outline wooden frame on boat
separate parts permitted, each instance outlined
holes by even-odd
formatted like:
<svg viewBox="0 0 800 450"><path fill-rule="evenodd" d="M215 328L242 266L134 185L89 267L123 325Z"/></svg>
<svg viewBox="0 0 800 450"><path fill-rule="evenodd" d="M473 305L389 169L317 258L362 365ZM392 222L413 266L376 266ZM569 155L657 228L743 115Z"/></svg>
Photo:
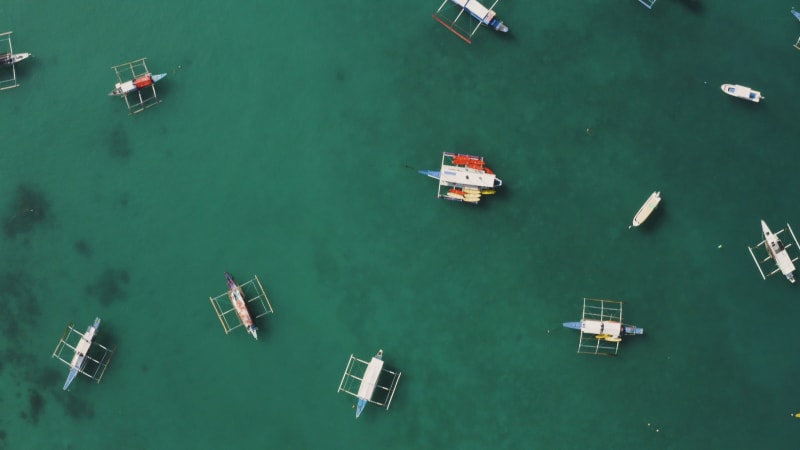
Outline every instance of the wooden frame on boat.
<svg viewBox="0 0 800 450"><path fill-rule="evenodd" d="M657 0L638 0L639 2L647 8L650 9L653 7Z"/></svg>
<svg viewBox="0 0 800 450"><path fill-rule="evenodd" d="M433 15L434 19L467 43L472 44L472 38L482 24L466 10L466 5L471 0L467 0L464 7L456 4L451 0L444 0L443 2ZM495 0L490 7L486 8L491 12L500 0Z"/></svg>
<svg viewBox="0 0 800 450"><path fill-rule="evenodd" d="M355 357L351 354L337 392L344 392L352 396L383 407L388 411L401 376L401 372L396 372L383 368L383 360L374 357L368 362ZM382 391L383 395L377 399L373 398L375 389ZM388 380L388 384L381 384L381 379ZM383 355L381 350L378 355Z"/></svg>
<svg viewBox="0 0 800 450"><path fill-rule="evenodd" d="M798 39L794 45L793 45L796 49L800 50L800 37L798 37Z"/></svg>
<svg viewBox="0 0 800 450"><path fill-rule="evenodd" d="M619 346L623 336L644 334L644 330L633 325L623 324L622 309L623 302L614 300L607 300L584 298L581 322L570 322L564 323L564 327L580 330L579 344L577 352L582 353L613 356L618 354Z"/></svg>
<svg viewBox="0 0 800 450"><path fill-rule="evenodd" d="M254 320L268 314L275 313L260 281L255 274L254 278L239 286L244 294L246 303ZM209 297L212 305L227 336L231 331L243 326L234 306L229 302L229 309L225 310L219 303L219 300L224 297L226 301L229 301L229 290L215 297ZM251 306L251 305L261 307L254 315ZM233 315L232 319L229 317Z"/></svg>
<svg viewBox="0 0 800 450"><path fill-rule="evenodd" d="M17 82L16 67L16 63L12 63L10 66L11 77L0 79L0 90L5 90L15 88L21 85ZM0 47L0 55L8 54L10 55L14 55L11 37L12 31L7 31L9 32L0 33L0 45L5 42L7 49Z"/></svg>
<svg viewBox="0 0 800 450"><path fill-rule="evenodd" d="M157 95L154 83L146 88L140 89L128 94L122 95L126 103L130 115L138 113L161 102ZM140 77L152 74L146 64L146 58L142 58L137 60L110 67L114 70L119 83L125 83L126 81L135 80ZM133 102L128 96L134 96Z"/></svg>
<svg viewBox="0 0 800 450"><path fill-rule="evenodd" d="M97 383L101 382L108 365L117 349L110 349L92 339L91 343L86 353L82 367L79 368L79 373L83 374ZM71 362L79 347L84 334L76 330L71 322L65 330L54 351L52 357L56 358L71 368ZM63 354L65 349L69 349L67 359Z"/></svg>

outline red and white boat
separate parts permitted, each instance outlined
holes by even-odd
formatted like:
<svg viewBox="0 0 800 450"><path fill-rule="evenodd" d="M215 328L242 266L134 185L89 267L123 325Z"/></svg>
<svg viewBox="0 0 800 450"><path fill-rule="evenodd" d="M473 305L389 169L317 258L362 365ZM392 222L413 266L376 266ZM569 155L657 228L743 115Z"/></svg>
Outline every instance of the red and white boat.
<svg viewBox="0 0 800 450"><path fill-rule="evenodd" d="M255 327L253 320L247 308L244 294L240 286L236 284L232 276L226 272L225 275L226 281L229 289L228 294L230 300L242 324L246 329L248 333L252 335L256 339L258 339L257 332L257 327Z"/></svg>

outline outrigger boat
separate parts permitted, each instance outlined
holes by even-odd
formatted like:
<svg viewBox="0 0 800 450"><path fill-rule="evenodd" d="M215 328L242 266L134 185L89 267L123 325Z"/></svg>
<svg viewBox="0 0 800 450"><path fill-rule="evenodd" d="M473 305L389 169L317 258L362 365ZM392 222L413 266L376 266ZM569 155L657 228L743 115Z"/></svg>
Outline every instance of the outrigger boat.
<svg viewBox="0 0 800 450"><path fill-rule="evenodd" d="M0 33L0 43L6 43L7 51L0 50L0 69L11 67L11 77L6 79L0 79L0 90L10 89L19 86L17 82L15 63L16 64L30 57L31 53L14 53L11 41L11 31L3 33Z"/></svg>
<svg viewBox="0 0 800 450"><path fill-rule="evenodd" d="M165 73L153 75L148 73L135 79L115 84L115 88L108 94L111 96L119 96L126 95L151 86L168 75Z"/></svg>
<svg viewBox="0 0 800 450"><path fill-rule="evenodd" d="M83 335L77 346L73 357L70 363L70 370L68 376L62 390L67 390L71 383L80 372L84 365L87 352L91 345L91 343L99 327L101 320L100 318L96 318L93 325L89 326L87 330Z"/></svg>
<svg viewBox="0 0 800 450"><path fill-rule="evenodd" d="M419 173L439 181L437 193L437 198L443 198L447 200L477 204L481 199L483 195L491 195L496 193L496 188L502 186L502 180L496 177L493 171L486 166L483 157L469 155L444 152L440 171L426 170L418 170Z"/></svg>
<svg viewBox="0 0 800 450"><path fill-rule="evenodd" d="M113 350L110 350L100 344L92 342L99 328L101 318L96 318L93 324L87 328L86 332L82 334L74 330L72 324L68 325L52 356L57 358L69 366L70 370L68 376L62 390L67 390L79 373L83 374L99 383L113 354ZM68 348L74 352L69 362L61 355L65 348ZM94 353L99 356L99 360L89 355L90 349L97 349ZM74 341L73 334L79 337L77 342L73 345L68 342ZM89 363L94 366L94 370L90 370Z"/></svg>
<svg viewBox="0 0 800 450"><path fill-rule="evenodd" d="M786 229L783 229L773 234L764 220L761 220L762 232L764 239L754 247L757 248L763 245L767 251L767 256L760 260L755 256L753 247L747 247L761 274L763 279L776 273L781 272L791 283L795 283L794 271L796 270L794 263L799 257L792 258L786 250L793 245L796 249L800 247L791 227L787 223L787 228L794 242L784 245L779 236ZM771 259L776 264L777 268L765 275L762 265Z"/></svg>
<svg viewBox="0 0 800 450"><path fill-rule="evenodd" d="M108 96L118 96L124 98L130 114L134 114L139 112L160 102L155 89L155 83L166 77L167 73L157 74L152 74L147 67L145 58L111 67L117 76L118 81ZM128 99L129 94L134 96L134 101L132 102ZM146 94L149 90L150 94Z"/></svg>
<svg viewBox="0 0 800 450"><path fill-rule="evenodd" d="M452 32L468 43L471 43L472 37L481 25L506 34L510 30L496 15L494 8L499 1L497 0L488 8L476 0L444 0L437 11L433 14L433 18ZM465 21L470 22L472 19L478 22L473 28L473 23L461 24Z"/></svg>
<svg viewBox="0 0 800 450"><path fill-rule="evenodd" d="M578 353L617 355L619 344L625 335L644 335L644 329L631 325L627 325L622 322L622 302L613 300L601 300L584 298L584 304L582 318L580 322L563 322L564 327L580 331L581 333L579 342Z"/></svg>
<svg viewBox="0 0 800 450"><path fill-rule="evenodd" d="M257 276L241 285L237 284L234 279L229 273L225 272L225 277L228 289L228 291L210 300L227 335L233 329L243 326L249 334L258 340L257 329L254 323L253 317L248 309L248 304L252 305L259 308L255 315L255 319L274 312L264 290ZM230 309L223 311L219 303L220 298L227 296L231 305ZM253 290L257 294L248 300L245 292L248 288L252 294ZM236 319L229 319L229 315L235 311Z"/></svg>
<svg viewBox="0 0 800 450"><path fill-rule="evenodd" d="M384 407L388 410L400 378L401 374L384 368L383 353L382 348L368 363L351 355L339 387L338 392L343 391L357 398L355 418L360 416L367 403L373 403ZM391 381L387 387L379 383L381 375L391 376ZM384 398L377 400L373 398L376 388L380 388L385 394ZM364 370L360 376L353 374L353 370L357 367ZM358 392L353 392L355 383L358 382Z"/></svg>
<svg viewBox="0 0 800 450"><path fill-rule="evenodd" d="M376 355L372 359L363 378L359 388L357 406L355 415L357 419L371 398L377 383L378 378L383 365L382 356L384 355L381 348Z"/></svg>
<svg viewBox="0 0 800 450"><path fill-rule="evenodd" d="M721 90L728 95L758 103L760 100L766 98L762 96L760 91L753 90L748 87L732 84L721 84Z"/></svg>
<svg viewBox="0 0 800 450"><path fill-rule="evenodd" d="M641 207L633 219L632 226L637 227L646 221L647 219L659 204L661 200L660 193L659 191L654 191Z"/></svg>

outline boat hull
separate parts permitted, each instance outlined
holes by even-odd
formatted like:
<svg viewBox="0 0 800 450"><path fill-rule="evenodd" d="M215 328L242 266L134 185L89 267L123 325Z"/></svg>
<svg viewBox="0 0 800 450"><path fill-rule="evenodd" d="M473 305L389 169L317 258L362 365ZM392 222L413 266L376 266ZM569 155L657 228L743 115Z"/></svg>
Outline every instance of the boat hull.
<svg viewBox="0 0 800 450"><path fill-rule="evenodd" d="M791 283L795 283L794 272L796 269L782 242L776 234L772 233L765 221L763 219L761 223L765 246L769 254L775 262L781 272Z"/></svg>
<svg viewBox="0 0 800 450"><path fill-rule="evenodd" d="M70 371L62 390L67 390L70 385L84 367L86 356L101 322L101 318L96 318L94 322L81 337L76 346L74 355L70 363Z"/></svg>
<svg viewBox="0 0 800 450"><path fill-rule="evenodd" d="M494 30L505 33L509 31L508 27L501 20L496 17L496 13L492 10L490 10L479 2L474 0L450 0L455 4L465 9L469 14L483 25Z"/></svg>
<svg viewBox="0 0 800 450"><path fill-rule="evenodd" d="M234 307L241 322L249 334L258 340L257 329L254 324L251 316L246 306L245 297L240 286L236 284L231 275L225 272L226 281L229 289L228 295L233 307Z"/></svg>
<svg viewBox="0 0 800 450"><path fill-rule="evenodd" d="M732 84L721 84L721 90L728 95L734 97L739 98L753 102L758 103L764 98L759 91L754 90L748 87Z"/></svg>
<svg viewBox="0 0 800 450"><path fill-rule="evenodd" d="M654 191L651 195L645 202L634 217L632 222L632 226L637 227L644 223L647 219L652 213L659 204L661 200L660 193L659 191Z"/></svg>
<svg viewBox="0 0 800 450"><path fill-rule="evenodd" d="M67 391L70 385L74 380L76 378L80 371L77 367L72 367L74 368L71 368L66 381L63 387L63 390Z"/></svg>
<svg viewBox="0 0 800 450"><path fill-rule="evenodd" d="M132 80L115 84L115 88L109 93L109 96L123 96L151 86L168 75L165 73L153 75L148 73Z"/></svg>
<svg viewBox="0 0 800 450"><path fill-rule="evenodd" d="M644 335L644 329L636 327L632 325L623 325L623 329L626 335ZM578 322L564 322L563 325L566 328L573 329L578 331L582 331L582 324L579 320ZM601 334L597 336L602 336Z"/></svg>
<svg viewBox="0 0 800 450"><path fill-rule="evenodd" d="M356 411L356 419L357 417L358 419L367 403L367 400L360 398L358 400Z"/></svg>

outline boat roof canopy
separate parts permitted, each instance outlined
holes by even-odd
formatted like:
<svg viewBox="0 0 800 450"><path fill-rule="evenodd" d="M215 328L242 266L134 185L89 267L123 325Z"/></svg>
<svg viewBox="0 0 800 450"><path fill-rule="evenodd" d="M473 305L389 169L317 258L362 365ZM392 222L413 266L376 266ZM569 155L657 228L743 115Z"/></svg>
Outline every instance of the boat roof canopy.
<svg viewBox="0 0 800 450"><path fill-rule="evenodd" d="M485 6L479 2L475 0L451 0L452 2L461 7L472 13L476 16L485 19L490 20L489 13L493 17L495 13Z"/></svg>
<svg viewBox="0 0 800 450"><path fill-rule="evenodd" d="M369 363L361 381L358 392L358 398L367 400L371 400L384 364L383 360L373 357Z"/></svg>
<svg viewBox="0 0 800 450"><path fill-rule="evenodd" d="M495 184L496 175L462 167L446 165L442 164L440 178L440 184L451 185L473 186L487 188L493 188Z"/></svg>
<svg viewBox="0 0 800 450"><path fill-rule="evenodd" d="M612 321L590 320L584 320L582 323L582 330L584 333L597 334L607 334L616 337L621 334L622 326L621 322Z"/></svg>

